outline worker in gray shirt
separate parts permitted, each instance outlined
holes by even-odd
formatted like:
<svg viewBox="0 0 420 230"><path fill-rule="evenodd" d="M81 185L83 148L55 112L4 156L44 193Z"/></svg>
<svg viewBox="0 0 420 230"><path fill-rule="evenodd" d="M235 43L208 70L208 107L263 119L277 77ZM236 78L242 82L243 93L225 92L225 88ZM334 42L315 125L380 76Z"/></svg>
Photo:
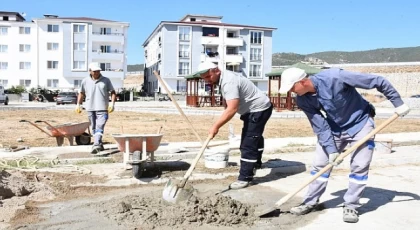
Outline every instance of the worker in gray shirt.
<svg viewBox="0 0 420 230"><path fill-rule="evenodd" d="M370 74L351 72L336 68L332 68L308 77L304 70L292 67L287 69L282 73L279 93L293 92L297 94L297 105L306 114L318 140L316 151L311 173L313 175L323 168L329 163L335 166L342 162L334 162L348 144L351 146L363 138L374 129L375 125L372 115L372 106L357 92L356 88L367 89L376 89L383 94L394 105L396 113L400 116L406 115L411 109L403 102L399 94L389 81L382 77ZM368 181L368 174L375 143L373 137L353 152L351 158L351 172L349 176L349 186L344 198L343 221L351 223L358 223L358 213L356 209L360 207L359 201ZM322 175L309 185L309 189L302 204L291 209L291 213L298 215L306 214L314 210L321 196L325 191L331 170Z"/></svg>
<svg viewBox="0 0 420 230"><path fill-rule="evenodd" d="M239 189L247 187L253 179L256 169L261 167L262 163L261 159L264 148L264 142L263 131L268 120L271 116L273 107L268 97L253 84L250 80L238 73L227 71L221 72L217 65L209 61L206 61L199 64L198 72L193 75L198 75L207 82L219 86L222 96L225 101L226 107L224 111L217 121L212 126L209 131L209 136L214 137L218 132L220 128L233 118L236 113L241 114L240 118L244 123L242 130L240 147L241 155L239 176L237 181L230 184L230 189Z"/></svg>
<svg viewBox="0 0 420 230"><path fill-rule="evenodd" d="M106 122L107 122L109 113L113 112L116 99L116 94L113 86L109 78L104 77L100 72L101 70L99 63L94 62L89 65L90 76L83 79L81 83L80 93L79 93L75 111L80 114L82 110L81 105L85 96L85 108L88 113L88 117L90 121L93 130L94 142L91 153L95 154L104 150L102 139ZM111 103L109 103L109 97L111 94Z"/></svg>

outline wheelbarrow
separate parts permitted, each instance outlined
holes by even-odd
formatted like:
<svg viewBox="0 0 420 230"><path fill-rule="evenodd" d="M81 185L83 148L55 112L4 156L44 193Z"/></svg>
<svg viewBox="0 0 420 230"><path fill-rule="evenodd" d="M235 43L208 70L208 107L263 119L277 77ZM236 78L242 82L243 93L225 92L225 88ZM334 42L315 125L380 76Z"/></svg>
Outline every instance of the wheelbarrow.
<svg viewBox="0 0 420 230"><path fill-rule="evenodd" d="M55 137L57 142L57 146L62 146L64 142L64 138L68 139L70 146L73 146L74 140L75 139L77 145L89 145L91 142L91 134L89 128L91 122L73 123L68 123L56 126L52 126L49 122L43 121L38 120L34 122L29 121L25 120L20 120L20 122L27 122L41 131L51 137ZM36 123L46 123L46 130L38 126ZM86 128L88 131L88 133L85 132Z"/></svg>
<svg viewBox="0 0 420 230"><path fill-rule="evenodd" d="M151 164L155 161L154 157L154 153L158 148L160 144L163 134L111 134L117 143L118 149L119 151L123 152L123 163L126 169L129 169L129 165L133 166L132 167L133 176L139 180L145 168L146 163L150 162Z"/></svg>

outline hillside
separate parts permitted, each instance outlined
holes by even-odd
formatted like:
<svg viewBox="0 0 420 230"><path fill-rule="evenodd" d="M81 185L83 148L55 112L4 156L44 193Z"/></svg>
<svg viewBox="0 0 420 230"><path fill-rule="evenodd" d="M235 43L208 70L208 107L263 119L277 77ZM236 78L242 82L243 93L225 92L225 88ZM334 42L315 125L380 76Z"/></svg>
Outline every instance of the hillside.
<svg viewBox="0 0 420 230"><path fill-rule="evenodd" d="M333 51L321 52L304 55L292 53L274 53L272 62L273 66L284 65L289 65L301 61L317 62L324 61L330 64L349 63L370 63L393 62L409 62L420 61L420 46L418 47L392 48L386 48L363 51L346 52L342 51Z"/></svg>

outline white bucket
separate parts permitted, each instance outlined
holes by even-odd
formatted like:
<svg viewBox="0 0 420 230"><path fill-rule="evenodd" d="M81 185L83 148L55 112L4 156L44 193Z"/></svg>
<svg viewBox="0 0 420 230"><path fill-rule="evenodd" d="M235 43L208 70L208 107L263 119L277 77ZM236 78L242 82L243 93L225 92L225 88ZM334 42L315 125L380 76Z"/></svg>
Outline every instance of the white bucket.
<svg viewBox="0 0 420 230"><path fill-rule="evenodd" d="M226 168L228 165L229 153L229 149L230 148L227 147L223 148L213 148L210 150L206 150L204 154L205 163L205 167L207 168L211 168L215 169Z"/></svg>
<svg viewBox="0 0 420 230"><path fill-rule="evenodd" d="M375 150L374 148L375 153L382 154L391 154L392 152L392 145L393 139L375 139Z"/></svg>

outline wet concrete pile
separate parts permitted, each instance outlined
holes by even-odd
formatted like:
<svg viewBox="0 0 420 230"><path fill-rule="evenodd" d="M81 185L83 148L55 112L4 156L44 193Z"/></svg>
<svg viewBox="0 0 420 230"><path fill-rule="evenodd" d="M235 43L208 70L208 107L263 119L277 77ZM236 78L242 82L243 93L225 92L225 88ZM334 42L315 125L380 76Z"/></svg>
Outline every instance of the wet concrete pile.
<svg viewBox="0 0 420 230"><path fill-rule="evenodd" d="M152 229L164 227L177 228L189 228L194 229L194 226L208 225L215 226L251 226L257 218L254 215L254 208L251 206L221 195L204 197L192 196L189 200L184 203L175 205L168 205L161 198L155 197L141 197L132 195L116 200L104 202L97 204L100 212L110 219L127 227L142 229Z"/></svg>

